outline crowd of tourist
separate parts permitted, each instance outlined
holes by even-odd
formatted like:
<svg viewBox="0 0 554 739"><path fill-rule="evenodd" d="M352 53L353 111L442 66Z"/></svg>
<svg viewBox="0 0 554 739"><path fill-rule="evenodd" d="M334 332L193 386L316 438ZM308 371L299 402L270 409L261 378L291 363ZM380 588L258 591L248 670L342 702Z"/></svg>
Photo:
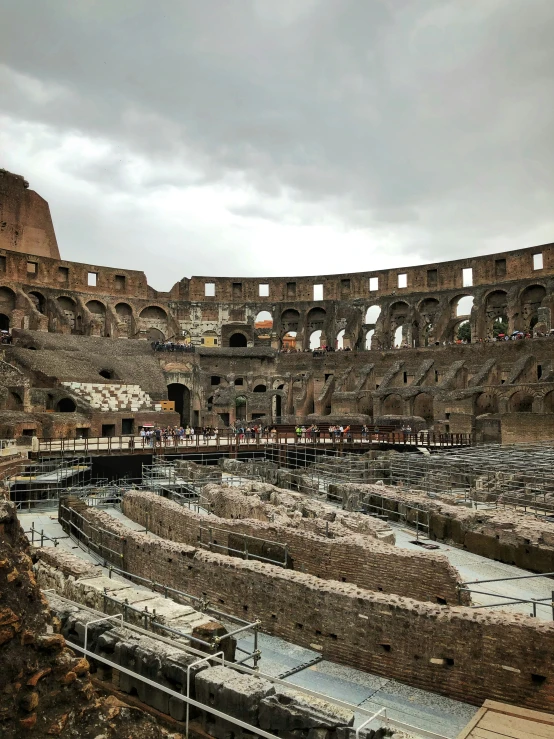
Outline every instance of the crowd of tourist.
<svg viewBox="0 0 554 739"><path fill-rule="evenodd" d="M154 351L167 352L182 352L195 353L195 346L190 343L178 343L170 341L155 341L151 343L151 346Z"/></svg>
<svg viewBox="0 0 554 739"><path fill-rule="evenodd" d="M269 441L277 439L278 434L284 433L275 426L265 426L255 423L242 424L238 422L226 428L208 427L196 428L192 426L169 427L145 427L141 429L140 434L143 446L183 446L202 443L209 444L210 440L217 440L220 436L224 437L226 442L230 439L236 443L254 443L263 438ZM353 435L350 425L335 424L323 431L315 424L309 425L295 425L294 430L294 436L297 443L306 442L316 442L323 438L335 441L352 441ZM361 430L361 439L369 439L372 435L379 434L379 427L371 429L365 424ZM130 436L128 441L131 448L134 444L134 437ZM401 430L407 434L412 432L409 426Z"/></svg>

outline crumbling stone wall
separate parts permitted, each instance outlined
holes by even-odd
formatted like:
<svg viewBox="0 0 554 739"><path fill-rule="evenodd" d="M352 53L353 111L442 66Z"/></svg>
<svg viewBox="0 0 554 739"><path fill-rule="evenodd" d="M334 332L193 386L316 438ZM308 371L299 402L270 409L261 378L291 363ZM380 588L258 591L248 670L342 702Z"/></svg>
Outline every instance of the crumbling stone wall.
<svg viewBox="0 0 554 739"><path fill-rule="evenodd" d="M457 572L444 556L428 552L415 553L393 547L360 534L353 534L336 524L331 526L327 536L322 520L317 533L277 523L266 523L249 519L233 520L202 516L188 509L150 493L131 492L126 494L122 503L122 510L131 520L148 527L149 531L163 538L197 547L199 540L206 542L210 539L210 530L216 545L208 549L217 553L241 557L229 548L243 552L247 546L249 559L256 555L281 562L289 568L314 575L319 578L352 583L361 588L406 596L418 600L454 604L458 602L457 586L461 581ZM282 546L271 546L270 541L287 547L286 561ZM259 537L263 542L245 539L245 537ZM464 601L469 603L469 599L464 592Z"/></svg>
<svg viewBox="0 0 554 739"><path fill-rule="evenodd" d="M403 518L415 524L416 508L429 512L429 538L449 542L480 555L538 573L554 571L554 524L544 519L508 510L491 511L470 509L460 506L456 506L422 495L403 491L393 487L378 485L343 484L334 486L335 491L343 496L343 505L348 510L357 510L363 501L380 509L393 521Z"/></svg>
<svg viewBox="0 0 554 739"><path fill-rule="evenodd" d="M319 650L324 658L370 672L394 678L411 685L477 704L490 698L538 709L554 710L554 684L551 679L551 655L554 648L554 624L516 615L498 612L484 614L468 608L439 606L361 589L352 584L321 580L313 576L265 564L204 552L190 546L148 536L131 530L101 511L89 508L85 513L88 520L112 531L121 553L125 569L195 594L205 593L213 603L218 603L236 615L261 618L265 631L303 646ZM62 526L70 531L71 514L62 509ZM90 529L93 539L98 540L97 529Z"/></svg>

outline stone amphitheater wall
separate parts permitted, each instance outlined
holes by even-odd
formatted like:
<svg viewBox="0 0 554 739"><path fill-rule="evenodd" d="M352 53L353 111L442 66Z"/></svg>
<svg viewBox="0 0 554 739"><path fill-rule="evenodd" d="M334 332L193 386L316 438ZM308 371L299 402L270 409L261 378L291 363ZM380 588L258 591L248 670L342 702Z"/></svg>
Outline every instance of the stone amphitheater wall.
<svg viewBox="0 0 554 739"><path fill-rule="evenodd" d="M200 539L206 543L211 537L215 544L210 551L241 557L228 550L233 549L243 552L247 544L248 553L284 562L284 550L282 546L271 546L269 542L287 546L288 568L327 580L352 583L360 588L405 596L417 600L454 605L458 602L457 586L461 581L457 572L444 556L425 552L409 552L366 536L352 534L326 538L304 530L250 519L232 520L198 514L152 493L130 492L123 498L122 509L126 516L162 538L198 547ZM244 539L253 536L269 543ZM468 595L463 599L469 604Z"/></svg>
<svg viewBox="0 0 554 739"><path fill-rule="evenodd" d="M482 614L466 607L451 608L361 589L352 584L321 580L313 576L269 565L201 551L188 545L151 537L131 530L101 511L92 509L66 498L60 509L60 519L65 529L77 533L75 526L81 524L79 513L85 517L87 534L96 545L107 541L112 551L109 556L126 570L199 596L203 594L235 615L260 618L266 632L320 652L325 659L396 679L413 686L476 704L488 698L544 710L554 710L554 685L551 674L551 657L554 647L554 623L500 612Z"/></svg>

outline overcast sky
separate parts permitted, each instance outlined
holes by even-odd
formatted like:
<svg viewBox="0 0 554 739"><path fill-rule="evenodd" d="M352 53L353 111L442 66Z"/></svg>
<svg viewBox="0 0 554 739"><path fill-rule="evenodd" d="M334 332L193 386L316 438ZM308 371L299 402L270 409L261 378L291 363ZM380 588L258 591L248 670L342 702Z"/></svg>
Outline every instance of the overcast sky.
<svg viewBox="0 0 554 739"><path fill-rule="evenodd" d="M22 175L49 201L62 257L75 261L145 270L152 287L165 291L184 275L282 276L357 271L450 259L554 241L554 0L157 0L3 0L0 27L0 166Z"/></svg>

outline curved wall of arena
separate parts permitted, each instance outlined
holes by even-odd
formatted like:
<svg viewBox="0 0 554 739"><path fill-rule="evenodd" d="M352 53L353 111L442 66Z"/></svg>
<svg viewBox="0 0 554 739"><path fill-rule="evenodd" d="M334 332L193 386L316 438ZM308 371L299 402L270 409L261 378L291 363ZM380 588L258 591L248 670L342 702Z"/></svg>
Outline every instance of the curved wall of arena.
<svg viewBox="0 0 554 739"><path fill-rule="evenodd" d="M334 346L338 336L347 348L389 349L395 346L421 347L455 340L460 323L469 321L472 342L490 339L497 319L506 323L509 331L547 333L551 327L554 279L554 243L500 254L404 268L338 275L275 278L195 277L182 279L167 294L148 287L144 272L78 263L0 249L0 326L78 335L146 339L184 339L203 346L269 346L280 349L287 333L294 332L297 349L309 348L311 336L317 331L319 343ZM260 312L270 313L271 319L260 325Z"/></svg>

